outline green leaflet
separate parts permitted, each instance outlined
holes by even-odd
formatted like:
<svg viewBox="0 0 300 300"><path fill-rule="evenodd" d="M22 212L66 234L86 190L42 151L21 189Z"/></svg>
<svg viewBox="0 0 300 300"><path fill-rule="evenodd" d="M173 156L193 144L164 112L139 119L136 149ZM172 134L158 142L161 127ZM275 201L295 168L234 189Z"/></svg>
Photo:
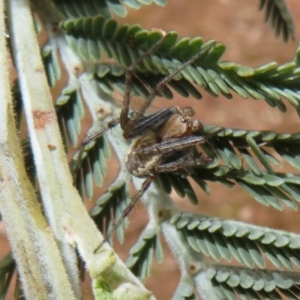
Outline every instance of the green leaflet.
<svg viewBox="0 0 300 300"><path fill-rule="evenodd" d="M61 125L60 128L61 132L64 132L64 135L67 136L72 145L73 146L77 146L78 142L78 136L81 131L81 120L84 116L84 109L79 91L71 86L63 89L62 94L56 101L56 107L57 115L60 120L59 124Z"/></svg>
<svg viewBox="0 0 300 300"><path fill-rule="evenodd" d="M51 87L55 86L56 82L61 78L61 69L58 61L57 54L52 48L50 45L46 45L42 50L42 52L43 64L44 64L48 80L50 87Z"/></svg>
<svg viewBox="0 0 300 300"><path fill-rule="evenodd" d="M130 255L126 262L126 264L134 273L137 276L142 280L143 280L150 275L151 267L152 265L153 255L155 255L156 261L161 262L163 258L163 250L159 239L155 230L146 228L140 236L136 244L132 247L130 251Z"/></svg>

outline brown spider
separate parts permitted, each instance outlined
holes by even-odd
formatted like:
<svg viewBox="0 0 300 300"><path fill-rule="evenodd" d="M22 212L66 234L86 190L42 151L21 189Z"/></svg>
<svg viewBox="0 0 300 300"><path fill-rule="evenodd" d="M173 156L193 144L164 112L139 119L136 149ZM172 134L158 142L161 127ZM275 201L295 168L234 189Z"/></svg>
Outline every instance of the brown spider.
<svg viewBox="0 0 300 300"><path fill-rule="evenodd" d="M200 135L203 128L202 124L199 120L193 121L191 120L195 112L193 108L187 107L182 110L175 106L164 109L147 116L143 116L146 110L154 99L172 78L210 49L214 44L200 51L175 71L159 82L151 93L149 97L132 119L129 116L129 110L131 87L133 72L137 65L159 45L166 37L164 37L159 41L127 69L125 79L125 88L124 102L120 117L109 122L106 128L84 139L83 143L85 144L99 136L106 130L120 124L123 131L123 135L126 140L133 140L126 159L126 167L131 174L137 177L146 178L141 188L133 198L131 202L122 213L120 218L113 226L111 230L106 236L103 242L95 250L96 253L105 241L109 239L114 231L119 227L132 210L137 202L142 196L159 173L177 172L181 173L189 168L210 163L213 159L208 157L204 158L200 155L195 159L191 154L197 144L206 143L208 138Z"/></svg>

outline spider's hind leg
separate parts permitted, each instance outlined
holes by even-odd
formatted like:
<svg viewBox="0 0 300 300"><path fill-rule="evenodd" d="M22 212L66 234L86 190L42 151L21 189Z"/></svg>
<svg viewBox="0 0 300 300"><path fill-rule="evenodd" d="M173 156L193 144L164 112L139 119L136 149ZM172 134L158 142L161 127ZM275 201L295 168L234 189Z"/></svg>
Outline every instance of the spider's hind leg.
<svg viewBox="0 0 300 300"><path fill-rule="evenodd" d="M136 150L136 154L146 156L163 155L167 155L190 148L199 144L205 143L207 142L207 138L203 136L185 136L187 137L182 137L170 139L169 140L158 143L145 147Z"/></svg>
<svg viewBox="0 0 300 300"><path fill-rule="evenodd" d="M186 170L191 169L189 168L200 166L207 165L213 162L213 158L209 157L203 157L201 154L198 158L194 158L190 157L191 156L181 158L177 160L166 163L163 163L157 166L156 166L155 170L160 173L164 173L175 172L184 171L186 174Z"/></svg>

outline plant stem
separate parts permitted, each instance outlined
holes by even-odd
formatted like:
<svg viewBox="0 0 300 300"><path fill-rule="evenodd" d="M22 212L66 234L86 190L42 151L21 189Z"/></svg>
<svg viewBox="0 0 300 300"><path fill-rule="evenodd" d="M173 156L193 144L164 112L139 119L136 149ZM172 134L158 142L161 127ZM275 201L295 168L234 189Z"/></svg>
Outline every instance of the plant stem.
<svg viewBox="0 0 300 300"><path fill-rule="evenodd" d="M64 269L58 249L52 233L41 212L35 194L34 190L27 176L20 147L18 142L14 120L12 100L9 85L8 62L8 55L6 47L5 32L5 18L3 1L0 1L0 61L1 65L0 80L0 101L1 105L0 116L0 163L1 167L0 174L1 179L0 184L0 201L1 213L3 218L10 243L12 247L14 258L16 260L25 295L27 299L75 299L72 290ZM20 1L12 1L18 6L22 14L26 15L26 10L30 15L29 3L22 3L16 4ZM25 29L22 17L19 20ZM22 29L19 34L24 34ZM16 18L20 17L18 14Z"/></svg>

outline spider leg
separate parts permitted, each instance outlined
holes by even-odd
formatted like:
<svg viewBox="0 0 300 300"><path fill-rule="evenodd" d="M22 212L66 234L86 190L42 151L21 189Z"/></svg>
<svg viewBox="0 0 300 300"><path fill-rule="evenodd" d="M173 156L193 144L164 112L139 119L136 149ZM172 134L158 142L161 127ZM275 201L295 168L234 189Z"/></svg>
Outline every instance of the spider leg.
<svg viewBox="0 0 300 300"><path fill-rule="evenodd" d="M122 213L121 217L117 220L117 222L113 224L112 228L107 234L102 242L94 251L95 254L102 246L102 245L110 239L114 231L122 224L124 220L130 213L135 206L138 201L143 195L149 187L151 183L152 183L156 176L154 174L150 174L145 180L142 185L141 189L138 192L134 197L130 203L125 209Z"/></svg>
<svg viewBox="0 0 300 300"><path fill-rule="evenodd" d="M124 128L122 127L124 130L124 136L126 139L128 135L134 125L138 120L142 118L146 110L151 104L154 99L166 85L169 81L170 81L185 68L189 65L196 61L196 60L216 45L215 41L214 43L196 53L193 57L186 62L182 64L179 68L167 76L159 82L153 91L148 98L144 103L136 116L134 120L129 120L127 124ZM127 110L127 116L128 114L129 105L129 101L128 99ZM127 107L124 104L125 108Z"/></svg>
<svg viewBox="0 0 300 300"><path fill-rule="evenodd" d="M133 71L143 59L152 53L169 35L167 34L163 35L161 39L157 41L154 45L140 56L137 60L132 63L130 67L126 70L125 79L125 90L123 107L120 116L120 120L121 128L124 130L126 128L127 124L129 121L128 112L129 114L129 109L130 95L132 87L132 83Z"/></svg>
<svg viewBox="0 0 300 300"><path fill-rule="evenodd" d="M156 143L150 146L141 148L135 150L137 155L149 156L161 154L166 154L174 152L176 152L189 148L198 144L206 143L207 141L207 137L201 136L186 136L188 137L183 137L171 139L166 141L163 141L159 143Z"/></svg>
<svg viewBox="0 0 300 300"><path fill-rule="evenodd" d="M213 160L212 158L208 157L201 157L199 158L190 158L186 160L182 159L168 163L164 163L160 165L156 166L155 170L160 173L173 172L175 172L181 170L185 170L188 168L192 167L205 165L210 164Z"/></svg>
<svg viewBox="0 0 300 300"><path fill-rule="evenodd" d="M104 127L100 130L91 134L87 136L83 139L82 144L85 145L89 143L89 142L94 140L100 136L102 136L103 133L109 129L111 129L120 123L120 119L119 118L111 120L106 124L108 125Z"/></svg>

